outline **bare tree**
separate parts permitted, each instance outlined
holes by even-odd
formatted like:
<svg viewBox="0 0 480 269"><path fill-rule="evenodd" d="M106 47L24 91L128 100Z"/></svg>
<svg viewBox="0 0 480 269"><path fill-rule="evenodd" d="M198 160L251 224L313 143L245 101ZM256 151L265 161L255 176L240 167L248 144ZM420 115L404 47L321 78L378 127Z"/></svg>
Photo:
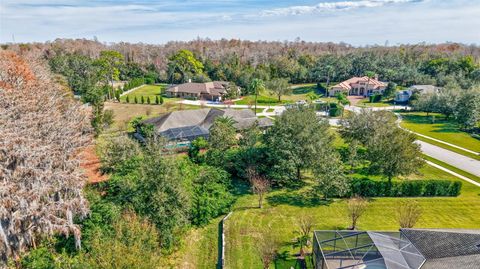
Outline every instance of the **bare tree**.
<svg viewBox="0 0 480 269"><path fill-rule="evenodd" d="M348 200L347 209L348 207L348 215L351 220L351 225L350 229L352 230L356 230L357 224L358 219L363 215L366 210L368 205L368 201L365 199L361 197L353 197Z"/></svg>
<svg viewBox="0 0 480 269"><path fill-rule="evenodd" d="M263 229L257 233L257 241L255 242L257 250L260 256L261 261L264 269L270 268L270 264L275 260L278 254L278 251L280 244L279 240L275 236L271 229Z"/></svg>
<svg viewBox="0 0 480 269"><path fill-rule="evenodd" d="M31 246L35 247L37 238L58 233L75 236L76 247L80 247L80 228L73 223L74 216L83 217L88 213L88 205L82 194L82 189L86 181L80 169L81 152L91 141L91 132L89 116L85 108L68 96L68 92L53 82L48 71L44 69L42 64L34 59L24 59L10 51L0 51L0 196L0 268L12 258L17 262L21 253Z"/></svg>
<svg viewBox="0 0 480 269"><path fill-rule="evenodd" d="M247 177L249 178L252 190L253 193L258 195L259 208L263 208L263 202L265 194L269 191L271 185L269 180L264 176L260 175L252 168L248 168L247 171Z"/></svg>
<svg viewBox="0 0 480 269"><path fill-rule="evenodd" d="M397 219L399 224L401 228L413 228L421 216L423 211L420 205L416 201L412 200L408 200L400 203L397 209Z"/></svg>
<svg viewBox="0 0 480 269"><path fill-rule="evenodd" d="M298 231L299 237L296 238L298 247L300 247L300 257L302 260L305 256L305 247L307 247L310 243L310 239L312 235L312 231L314 223L314 219L310 216L309 215L305 215L300 217L298 221Z"/></svg>

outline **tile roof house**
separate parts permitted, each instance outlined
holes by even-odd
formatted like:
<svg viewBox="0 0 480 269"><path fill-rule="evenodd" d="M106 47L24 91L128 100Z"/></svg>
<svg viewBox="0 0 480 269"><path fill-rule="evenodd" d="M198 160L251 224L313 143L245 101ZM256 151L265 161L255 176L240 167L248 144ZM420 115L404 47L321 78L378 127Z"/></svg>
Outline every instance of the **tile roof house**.
<svg viewBox="0 0 480 269"><path fill-rule="evenodd" d="M212 81L214 82L198 83L194 83L190 82L173 86L167 89L166 92L167 97L176 97L188 99L202 100L221 101L226 93L229 82L219 81Z"/></svg>
<svg viewBox="0 0 480 269"><path fill-rule="evenodd" d="M480 268L480 230L444 229L401 229L397 232L353 231L314 231L313 260L315 269L365 269L371 268L380 269L469 269Z"/></svg>
<svg viewBox="0 0 480 269"><path fill-rule="evenodd" d="M353 77L347 80L333 86L329 91L329 96L335 96L336 94L341 92L347 95L353 95L362 96L366 97L375 94L383 94L383 93L387 86L387 83L378 80L378 78L370 78L366 76L361 77Z"/></svg>
<svg viewBox="0 0 480 269"><path fill-rule="evenodd" d="M174 141L178 142L185 141L191 141L199 137L208 138L210 128L217 117L227 117L232 118L235 122L234 127L238 130L246 129L256 124L261 128L265 128L270 126L273 124L271 120L267 118L257 118L255 114L252 110L248 109L237 110L233 109L227 109L205 108L203 109L177 111L171 112L159 117L148 119L142 122L144 124L149 124L153 125L154 131L157 134L167 138L170 141Z"/></svg>

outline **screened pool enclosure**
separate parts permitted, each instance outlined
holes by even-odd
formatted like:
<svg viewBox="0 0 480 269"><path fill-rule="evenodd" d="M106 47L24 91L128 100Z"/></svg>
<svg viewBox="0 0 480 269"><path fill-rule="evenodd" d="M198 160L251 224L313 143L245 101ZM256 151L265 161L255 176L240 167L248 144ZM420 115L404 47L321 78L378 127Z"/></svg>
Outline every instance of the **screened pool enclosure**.
<svg viewBox="0 0 480 269"><path fill-rule="evenodd" d="M412 243L402 236L400 232L384 232L362 231L315 231L313 241L313 256L315 269L417 269L421 267L426 259L415 247Z"/></svg>

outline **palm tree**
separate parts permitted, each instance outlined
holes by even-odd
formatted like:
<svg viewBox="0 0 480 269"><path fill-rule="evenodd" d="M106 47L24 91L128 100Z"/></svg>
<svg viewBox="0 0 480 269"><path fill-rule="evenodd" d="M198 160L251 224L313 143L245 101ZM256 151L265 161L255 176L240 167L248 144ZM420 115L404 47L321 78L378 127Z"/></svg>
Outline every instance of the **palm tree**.
<svg viewBox="0 0 480 269"><path fill-rule="evenodd" d="M367 71L365 72L365 76L367 76L368 80L367 78L367 82L365 90L368 94L368 90L370 79L374 77L375 75L375 73L371 71Z"/></svg>
<svg viewBox="0 0 480 269"><path fill-rule="evenodd" d="M264 80L258 79L256 78L251 81L250 86L251 90L254 92L255 96L255 115L257 112L257 99L259 92L265 90L265 85L263 81Z"/></svg>

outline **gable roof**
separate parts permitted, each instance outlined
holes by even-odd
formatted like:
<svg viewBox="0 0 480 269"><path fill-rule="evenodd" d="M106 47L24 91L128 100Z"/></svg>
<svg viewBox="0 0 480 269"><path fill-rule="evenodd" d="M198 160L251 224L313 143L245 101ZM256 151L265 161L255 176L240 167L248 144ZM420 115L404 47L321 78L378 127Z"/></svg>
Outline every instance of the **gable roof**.
<svg viewBox="0 0 480 269"><path fill-rule="evenodd" d="M353 89L352 88L352 84L356 84L362 82L367 82L376 89L377 88L381 87L385 87L388 85L385 83L380 81L373 78L370 78L366 76L362 76L364 77L353 77L340 83L333 86L333 88L341 88L347 90Z"/></svg>

